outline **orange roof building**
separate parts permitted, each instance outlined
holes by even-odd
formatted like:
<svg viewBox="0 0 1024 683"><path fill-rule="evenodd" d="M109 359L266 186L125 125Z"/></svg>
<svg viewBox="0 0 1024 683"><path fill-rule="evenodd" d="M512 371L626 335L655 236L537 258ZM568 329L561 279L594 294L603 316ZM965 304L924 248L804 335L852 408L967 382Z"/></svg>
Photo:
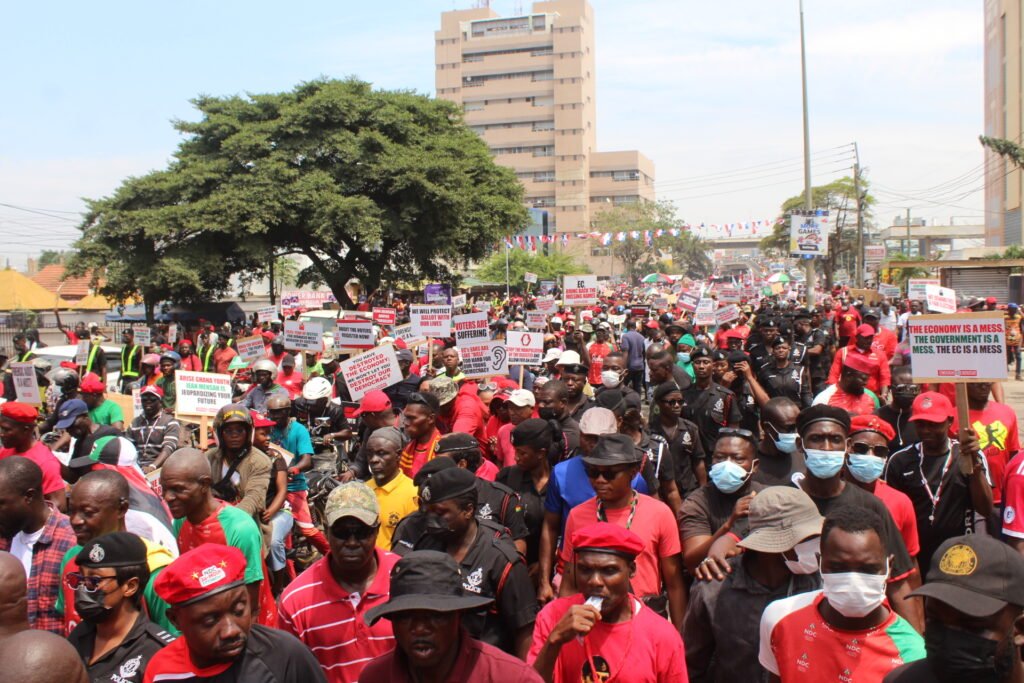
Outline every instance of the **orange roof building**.
<svg viewBox="0 0 1024 683"><path fill-rule="evenodd" d="M92 294L90 284L91 276L89 275L62 280L65 272L65 266L61 264L52 264L44 267L31 277L32 280L46 290L58 295L66 301L73 303Z"/></svg>

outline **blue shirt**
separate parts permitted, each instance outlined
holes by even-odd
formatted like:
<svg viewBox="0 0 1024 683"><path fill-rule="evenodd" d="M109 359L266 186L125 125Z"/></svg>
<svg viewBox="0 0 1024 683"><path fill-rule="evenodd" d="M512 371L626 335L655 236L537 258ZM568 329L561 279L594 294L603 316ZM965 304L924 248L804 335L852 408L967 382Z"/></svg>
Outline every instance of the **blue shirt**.
<svg viewBox="0 0 1024 683"><path fill-rule="evenodd" d="M560 535L564 534L564 529L570 510L577 505L594 497L595 493L586 474L582 456L576 456L555 465L549 480L544 505L545 511L561 515L561 526ZM648 494L648 486L639 472L632 481L632 488L641 493Z"/></svg>
<svg viewBox="0 0 1024 683"><path fill-rule="evenodd" d="M631 372L645 369L645 340L643 336L634 330L629 330L623 336L620 342L622 349L626 352L628 363L627 367Z"/></svg>
<svg viewBox="0 0 1024 683"><path fill-rule="evenodd" d="M312 455L314 451L308 429L295 420L291 420L284 431L275 426L272 430L270 437L272 442L293 453L294 457L289 467L296 466L303 455ZM289 480L287 488L288 492L309 490L305 473L300 473Z"/></svg>

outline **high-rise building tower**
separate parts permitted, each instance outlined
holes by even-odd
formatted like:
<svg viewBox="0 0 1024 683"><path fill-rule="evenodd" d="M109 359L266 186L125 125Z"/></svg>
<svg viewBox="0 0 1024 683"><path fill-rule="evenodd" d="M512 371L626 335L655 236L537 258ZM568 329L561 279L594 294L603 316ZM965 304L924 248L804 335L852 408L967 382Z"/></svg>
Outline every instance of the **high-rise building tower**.
<svg viewBox="0 0 1024 683"><path fill-rule="evenodd" d="M504 18L488 7L441 13L441 29L435 33L436 95L462 105L467 124L484 138L498 163L513 168L524 186L527 207L548 211L551 234L570 233L568 252L586 261L595 274L608 275L615 269L607 249L594 240L576 240L575 233L601 231L600 210L618 204L654 200L654 164L638 151L597 152L594 35L593 11L587 0L553 0L534 3L529 14Z"/></svg>

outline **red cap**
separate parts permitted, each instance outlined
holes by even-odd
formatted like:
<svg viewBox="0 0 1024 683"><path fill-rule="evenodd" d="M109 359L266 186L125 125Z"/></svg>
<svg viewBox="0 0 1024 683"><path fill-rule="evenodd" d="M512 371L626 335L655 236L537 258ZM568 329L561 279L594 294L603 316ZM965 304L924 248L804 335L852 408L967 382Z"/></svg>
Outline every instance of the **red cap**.
<svg viewBox="0 0 1024 683"><path fill-rule="evenodd" d="M246 562L243 553L236 547L212 543L206 543L183 554L164 568L160 573L154 584L155 591L164 601L173 606L190 604L235 587L244 585Z"/></svg>
<svg viewBox="0 0 1024 683"><path fill-rule="evenodd" d="M104 392L106 388L96 373L89 372L82 378L79 389L81 393L100 393Z"/></svg>
<svg viewBox="0 0 1024 683"><path fill-rule="evenodd" d="M993 305L997 303L997 298L991 296L986 298L985 303L991 305Z"/></svg>
<svg viewBox="0 0 1024 683"><path fill-rule="evenodd" d="M179 343L179 348L182 347L187 346L191 348L193 345L190 339L182 339Z"/></svg>
<svg viewBox="0 0 1024 683"><path fill-rule="evenodd" d="M368 392L363 397L359 406L354 413L355 417L367 412L377 412L392 408L392 403L389 397L383 391L377 390Z"/></svg>
<svg viewBox="0 0 1024 683"><path fill-rule="evenodd" d="M608 522L596 522L580 529L573 534L572 541L574 552L590 551L610 553L624 556L633 559L644 550L644 541L632 531Z"/></svg>
<svg viewBox="0 0 1024 683"><path fill-rule="evenodd" d="M953 416L953 406L947 397L938 392L922 392L914 401L912 405L912 415L909 419L913 421L944 422Z"/></svg>
<svg viewBox="0 0 1024 683"><path fill-rule="evenodd" d="M147 385L140 390L140 397L147 394L154 394L161 398L163 398L165 394L164 390L160 387L155 385Z"/></svg>
<svg viewBox="0 0 1024 683"><path fill-rule="evenodd" d="M408 345L406 343L404 339L396 338L393 344L395 348L402 349L407 349Z"/></svg>
<svg viewBox="0 0 1024 683"><path fill-rule="evenodd" d="M724 337L727 339L739 339L743 340L744 336L743 331L736 328L731 328L725 332Z"/></svg>
<svg viewBox="0 0 1024 683"><path fill-rule="evenodd" d="M20 423L27 424L35 424L38 417L38 409L33 405L14 401L10 401L0 405L0 415Z"/></svg>
<svg viewBox="0 0 1024 683"><path fill-rule="evenodd" d="M856 330L857 336L864 336L862 337L875 336L877 333L875 328L870 325L865 323L860 325Z"/></svg>
<svg viewBox="0 0 1024 683"><path fill-rule="evenodd" d="M275 332L268 330L263 332L261 335L264 341L271 342L276 337Z"/></svg>
<svg viewBox="0 0 1024 683"><path fill-rule="evenodd" d="M851 427L848 433L852 436L856 432L871 431L879 433L889 441L895 440L896 436L895 432L891 425L875 415L858 415L851 418Z"/></svg>
<svg viewBox="0 0 1024 683"><path fill-rule="evenodd" d="M254 428L274 427L276 423L272 420L254 410L250 410L250 414L252 418Z"/></svg>
<svg viewBox="0 0 1024 683"><path fill-rule="evenodd" d="M878 369L878 360L871 354L866 354L851 350L847 352L842 364L854 370L871 375Z"/></svg>
<svg viewBox="0 0 1024 683"><path fill-rule="evenodd" d="M63 368L67 369L76 370L78 367L74 361L61 361L59 365Z"/></svg>
<svg viewBox="0 0 1024 683"><path fill-rule="evenodd" d="M653 320L651 320L646 323L646 328L651 329L659 329L660 327L657 321Z"/></svg>

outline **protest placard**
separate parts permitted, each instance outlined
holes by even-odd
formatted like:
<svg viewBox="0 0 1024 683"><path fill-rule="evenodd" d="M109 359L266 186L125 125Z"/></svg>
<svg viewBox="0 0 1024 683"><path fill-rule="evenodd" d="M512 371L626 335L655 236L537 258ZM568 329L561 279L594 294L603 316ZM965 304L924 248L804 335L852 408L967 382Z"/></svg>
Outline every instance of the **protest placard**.
<svg viewBox="0 0 1024 683"><path fill-rule="evenodd" d="M935 285L926 285L926 304L929 311L941 314L948 314L955 313L957 308L956 301L956 295L953 289L945 288Z"/></svg>
<svg viewBox="0 0 1024 683"><path fill-rule="evenodd" d="M42 404L38 384L36 377L34 366L32 362L10 362L9 367L11 372L16 394L16 400L20 402L38 405Z"/></svg>
<svg viewBox="0 0 1024 683"><path fill-rule="evenodd" d="M695 313L694 320L694 324L699 325L716 325L715 310L715 301L709 298L703 298L699 300Z"/></svg>
<svg viewBox="0 0 1024 683"><path fill-rule="evenodd" d="M456 345L461 346L466 343L473 342L487 341L490 337L489 333L487 313L470 313L468 314L454 316L451 320L451 324L454 331Z"/></svg>
<svg viewBox="0 0 1024 683"><path fill-rule="evenodd" d="M395 308L375 307L372 310L372 321L379 325L390 326L395 324L397 317L397 312Z"/></svg>
<svg viewBox="0 0 1024 683"><path fill-rule="evenodd" d="M566 275L563 281L563 302L566 307L594 305L597 301L597 275Z"/></svg>
<svg viewBox="0 0 1024 683"><path fill-rule="evenodd" d="M880 296L892 299L898 298L901 294L901 290L899 286L884 284L878 284L878 292Z"/></svg>
<svg viewBox="0 0 1024 683"><path fill-rule="evenodd" d="M451 333L452 308L448 305L438 305L414 304L410 307L410 315L413 331L418 335L435 338L448 338Z"/></svg>
<svg viewBox="0 0 1024 683"><path fill-rule="evenodd" d="M528 310L526 313L526 322L529 330L544 331L547 329L547 315L545 312L537 310Z"/></svg>
<svg viewBox="0 0 1024 683"><path fill-rule="evenodd" d="M491 303L487 301L478 301L474 303L474 307L479 311L486 312L490 311L492 307Z"/></svg>
<svg viewBox="0 0 1024 683"><path fill-rule="evenodd" d="M528 283L537 283L538 279L537 274L529 272L524 272L524 281Z"/></svg>
<svg viewBox="0 0 1024 683"><path fill-rule="evenodd" d="M721 325L730 322L740 317L740 311L738 306L734 304L731 304L720 308L715 313L715 325Z"/></svg>
<svg viewBox="0 0 1024 683"><path fill-rule="evenodd" d="M663 309L668 307L669 303L667 296L658 296L652 300L652 306L658 309Z"/></svg>
<svg viewBox="0 0 1024 683"><path fill-rule="evenodd" d="M624 324L626 319L626 314L620 314L618 315L609 315L608 320L611 324L616 326L620 326Z"/></svg>
<svg viewBox="0 0 1024 683"><path fill-rule="evenodd" d="M151 329L147 326L133 326L132 328L134 336L134 343L147 348L152 342Z"/></svg>
<svg viewBox="0 0 1024 683"><path fill-rule="evenodd" d="M928 285L941 286L940 279L932 279L912 278L908 280L908 299L922 301L926 301L926 288Z"/></svg>
<svg viewBox="0 0 1024 683"><path fill-rule="evenodd" d="M173 346L177 342L178 336L178 326L175 322L168 325L167 342Z"/></svg>
<svg viewBox="0 0 1024 683"><path fill-rule="evenodd" d="M535 302L536 310L546 313L552 312L556 306L556 300L552 297L539 297Z"/></svg>
<svg viewBox="0 0 1024 683"><path fill-rule="evenodd" d="M286 315L290 315L299 309L312 310L320 310L329 304L338 304L336 299L332 292L328 291L286 290L281 293L280 302L282 312Z"/></svg>
<svg viewBox="0 0 1024 683"><path fill-rule="evenodd" d="M333 343L335 349L349 348L354 349L368 349L373 347L375 343L375 338L372 321L363 320L336 320Z"/></svg>
<svg viewBox="0 0 1024 683"><path fill-rule="evenodd" d="M340 370L344 378L353 401L359 401L367 392L381 390L398 382L403 379L398 363L394 347L388 343L374 348L344 361L340 363Z"/></svg>
<svg viewBox="0 0 1024 683"><path fill-rule="evenodd" d="M738 303L740 300L740 290L734 287L722 287L718 293L718 301L722 303Z"/></svg>
<svg viewBox="0 0 1024 683"><path fill-rule="evenodd" d="M508 353L504 342L495 340L484 342L470 342L458 345L462 363L461 368L464 375L470 379L475 379L508 374Z"/></svg>
<svg viewBox="0 0 1024 683"><path fill-rule="evenodd" d="M536 365L540 363L543 357L543 334L535 332L508 331L506 342L508 353L508 364L513 365Z"/></svg>
<svg viewBox="0 0 1024 683"><path fill-rule="evenodd" d="M451 286L447 284L427 284L424 289L424 302L427 304L451 304Z"/></svg>
<svg viewBox="0 0 1024 683"><path fill-rule="evenodd" d="M175 412L181 415L206 416L216 416L221 407L232 402L231 376L222 374L197 372L178 370L175 376L176 401Z"/></svg>
<svg viewBox="0 0 1024 683"><path fill-rule="evenodd" d="M696 295L689 293L684 293L679 296L678 303L679 307L684 310L692 313L692 312L696 311L700 298Z"/></svg>
<svg viewBox="0 0 1024 683"><path fill-rule="evenodd" d="M320 352L323 348L323 328L320 322L284 321L283 339L285 348L291 350L300 350L314 352Z"/></svg>
<svg viewBox="0 0 1024 683"><path fill-rule="evenodd" d="M263 338L259 336L253 336L236 340L236 349L239 356L248 363L251 363L261 359L267 357L266 349Z"/></svg>
<svg viewBox="0 0 1024 683"><path fill-rule="evenodd" d="M911 343L913 378L914 383L1004 381L1007 377L1005 334L1005 323L1002 311L911 316L907 322Z"/></svg>
<svg viewBox="0 0 1024 683"><path fill-rule="evenodd" d="M422 344L426 342L426 336L415 334L411 322L394 327L394 339L400 339L409 347L413 347Z"/></svg>
<svg viewBox="0 0 1024 683"><path fill-rule="evenodd" d="M259 323L268 322L277 319L277 312L275 306L265 306L257 309L257 320Z"/></svg>
<svg viewBox="0 0 1024 683"><path fill-rule="evenodd" d="M78 342L76 347L75 364L82 367L86 366L88 362L88 357L90 353L90 340L84 339Z"/></svg>
<svg viewBox="0 0 1024 683"><path fill-rule="evenodd" d="M452 305L454 309L464 308L467 304L467 294L460 294L452 296Z"/></svg>

